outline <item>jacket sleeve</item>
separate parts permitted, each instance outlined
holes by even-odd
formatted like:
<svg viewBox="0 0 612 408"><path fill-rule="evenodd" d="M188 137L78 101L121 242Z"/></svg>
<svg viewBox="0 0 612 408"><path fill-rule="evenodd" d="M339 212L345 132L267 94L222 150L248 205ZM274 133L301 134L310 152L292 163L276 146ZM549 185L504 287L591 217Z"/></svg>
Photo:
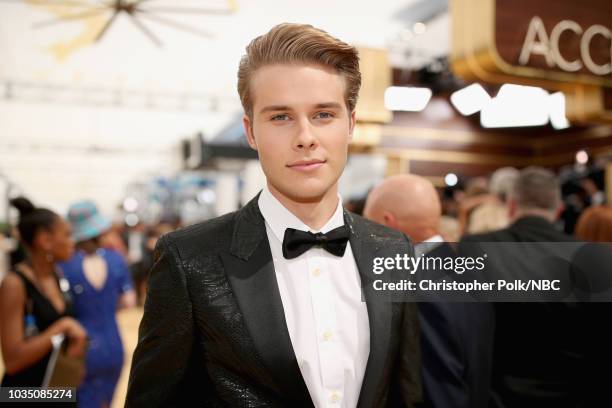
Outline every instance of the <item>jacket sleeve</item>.
<svg viewBox="0 0 612 408"><path fill-rule="evenodd" d="M186 277L181 264L178 252L165 235L158 241L155 251L155 262L149 274L147 296L144 308L144 313L139 329L138 343L133 356L125 407L145 407L168 406L173 400L180 399L180 387L187 369L192 351L194 333L191 303L186 283Z"/></svg>

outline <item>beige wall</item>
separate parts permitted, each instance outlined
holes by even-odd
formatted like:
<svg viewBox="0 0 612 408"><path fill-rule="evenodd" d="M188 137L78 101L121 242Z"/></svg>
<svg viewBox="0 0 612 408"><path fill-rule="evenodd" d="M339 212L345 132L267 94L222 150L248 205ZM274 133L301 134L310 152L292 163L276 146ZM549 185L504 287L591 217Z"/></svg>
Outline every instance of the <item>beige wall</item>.
<svg viewBox="0 0 612 408"><path fill-rule="evenodd" d="M180 141L204 129L210 129L209 134L215 132L227 123L228 115L216 114L190 113L65 106L0 101L0 172L38 204L48 206L57 211L64 212L72 201L86 198L95 200L104 212L111 212L123 197L127 184L135 182L142 182L155 175L174 174L181 166Z"/></svg>

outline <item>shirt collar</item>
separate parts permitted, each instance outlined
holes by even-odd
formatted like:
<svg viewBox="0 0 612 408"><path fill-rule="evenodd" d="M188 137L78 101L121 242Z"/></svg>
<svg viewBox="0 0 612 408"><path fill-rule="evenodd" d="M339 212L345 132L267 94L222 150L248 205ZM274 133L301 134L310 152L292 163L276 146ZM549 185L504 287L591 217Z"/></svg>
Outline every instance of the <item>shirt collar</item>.
<svg viewBox="0 0 612 408"><path fill-rule="evenodd" d="M445 242L443 236L437 234L419 243L414 246L415 252L415 258L428 253L439 246L441 243Z"/></svg>
<svg viewBox="0 0 612 408"><path fill-rule="evenodd" d="M259 209L266 222L266 224L272 231L278 240L282 242L284 238L285 229L290 228L305 231L326 233L333 229L344 225L344 220L342 202L341 198L338 194L338 204L334 213L324 226L319 230L313 230L305 224L297 217L281 204L272 194L266 185L263 189L258 200Z"/></svg>
<svg viewBox="0 0 612 408"><path fill-rule="evenodd" d="M444 238L441 235L437 234L421 242L432 243L439 243L444 242Z"/></svg>

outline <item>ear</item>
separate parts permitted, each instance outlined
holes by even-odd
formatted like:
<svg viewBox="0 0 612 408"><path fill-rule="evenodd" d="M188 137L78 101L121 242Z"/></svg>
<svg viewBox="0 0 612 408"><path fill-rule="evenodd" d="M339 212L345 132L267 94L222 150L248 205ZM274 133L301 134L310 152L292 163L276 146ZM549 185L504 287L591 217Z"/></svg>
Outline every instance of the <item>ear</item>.
<svg viewBox="0 0 612 408"><path fill-rule="evenodd" d="M396 217L391 213L387 211L384 211L383 216L383 225L397 230L398 224Z"/></svg>
<svg viewBox="0 0 612 408"><path fill-rule="evenodd" d="M356 115L355 111L352 111L350 115L349 122L349 137L348 142L350 143L353 139L354 130L356 122Z"/></svg>
<svg viewBox="0 0 612 408"><path fill-rule="evenodd" d="M36 235L35 240L34 238L33 246L41 249L45 251L51 251L53 246L52 234L42 228Z"/></svg>
<svg viewBox="0 0 612 408"><path fill-rule="evenodd" d="M517 210L517 203L515 199L511 198L509 198L508 201L508 215L510 219L513 219L516 214Z"/></svg>
<svg viewBox="0 0 612 408"><path fill-rule="evenodd" d="M250 118L245 114L242 119L243 123L244 130L247 138L247 141L249 145L253 150L257 150L257 147L254 135L252 129L252 123Z"/></svg>

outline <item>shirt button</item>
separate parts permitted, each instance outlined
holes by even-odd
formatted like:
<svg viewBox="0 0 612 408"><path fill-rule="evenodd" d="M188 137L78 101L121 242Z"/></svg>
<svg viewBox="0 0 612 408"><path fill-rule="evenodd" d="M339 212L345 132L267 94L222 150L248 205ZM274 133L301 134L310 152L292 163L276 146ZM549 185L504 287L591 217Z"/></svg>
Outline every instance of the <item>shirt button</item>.
<svg viewBox="0 0 612 408"><path fill-rule="evenodd" d="M335 393L331 395L330 401L335 404L336 402L337 404L340 400L340 396L336 393Z"/></svg>
<svg viewBox="0 0 612 408"><path fill-rule="evenodd" d="M315 268L313 271L313 275L316 277L320 276L321 272L322 271L318 268Z"/></svg>
<svg viewBox="0 0 612 408"><path fill-rule="evenodd" d="M323 339L324 341L328 341L331 340L332 336L332 332L328 330L323 333Z"/></svg>

